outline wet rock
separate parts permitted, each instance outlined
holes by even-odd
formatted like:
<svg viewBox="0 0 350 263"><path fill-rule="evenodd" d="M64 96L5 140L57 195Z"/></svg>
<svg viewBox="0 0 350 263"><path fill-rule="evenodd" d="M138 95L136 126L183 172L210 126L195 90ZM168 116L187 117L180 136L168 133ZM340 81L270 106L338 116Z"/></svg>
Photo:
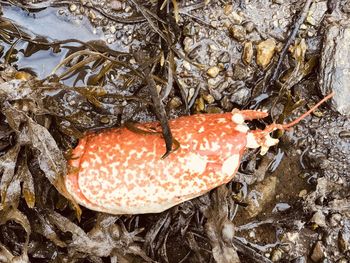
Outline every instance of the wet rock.
<svg viewBox="0 0 350 263"><path fill-rule="evenodd" d="M233 8L232 4L228 4L224 6L224 13L225 15L229 15L233 10Z"/></svg>
<svg viewBox="0 0 350 263"><path fill-rule="evenodd" d="M311 260L316 263L321 261L324 257L325 256L324 251L325 249L321 241L317 241L313 249L311 256Z"/></svg>
<svg viewBox="0 0 350 263"><path fill-rule="evenodd" d="M184 49L185 52L187 53L191 51L191 48L194 43L192 38L188 37L185 37L183 41Z"/></svg>
<svg viewBox="0 0 350 263"><path fill-rule="evenodd" d="M260 42L257 46L257 64L263 68L265 68L270 62L275 52L276 44L275 40L273 39L267 39L267 40Z"/></svg>
<svg viewBox="0 0 350 263"><path fill-rule="evenodd" d="M278 262L282 259L283 255L283 251L279 248L276 249L275 248L272 252L271 257L272 262Z"/></svg>
<svg viewBox="0 0 350 263"><path fill-rule="evenodd" d="M306 18L306 22L311 25L315 26L319 24L324 16L327 10L327 2L325 1L321 1L319 2L314 2L310 7L308 14Z"/></svg>
<svg viewBox="0 0 350 263"><path fill-rule="evenodd" d="M244 45L242 57L243 62L248 65L251 63L253 56L253 47L252 42L248 41L250 42L246 42Z"/></svg>
<svg viewBox="0 0 350 263"><path fill-rule="evenodd" d="M182 105L182 102L180 98L178 97L174 97L170 100L169 105L170 103L170 108L173 109L177 108Z"/></svg>
<svg viewBox="0 0 350 263"><path fill-rule="evenodd" d="M344 13L348 13L349 15L350 11L350 1L348 1L342 5L341 9Z"/></svg>
<svg viewBox="0 0 350 263"><path fill-rule="evenodd" d="M308 190L304 189L300 191L298 196L301 198L303 198L307 195L307 191Z"/></svg>
<svg viewBox="0 0 350 263"><path fill-rule="evenodd" d="M346 115L350 115L350 87L348 84L350 81L350 59L349 61L350 53L349 43L350 41L350 20L348 19L340 22L331 24L326 30L322 51L319 80L321 90L324 95L328 94L332 91L334 91L335 95L332 99L332 107L342 114Z"/></svg>
<svg viewBox="0 0 350 263"><path fill-rule="evenodd" d="M243 85L240 86L234 90L230 99L231 102L239 105L243 105L249 100L251 91L249 88L244 85L244 82Z"/></svg>
<svg viewBox="0 0 350 263"><path fill-rule="evenodd" d="M209 87L209 91L211 95L212 95L214 99L219 101L220 100L221 100L223 95L222 94L219 90Z"/></svg>
<svg viewBox="0 0 350 263"><path fill-rule="evenodd" d="M310 221L311 222L315 224L320 227L325 227L327 226L326 221L325 215L320 211L317 211L312 217Z"/></svg>
<svg viewBox="0 0 350 263"><path fill-rule="evenodd" d="M336 214L332 214L329 220L330 226L335 227L338 225L339 225L340 222L342 218L341 214L335 213Z"/></svg>
<svg viewBox="0 0 350 263"><path fill-rule="evenodd" d="M199 112L203 111L205 107L205 105L204 101L202 97L200 97L200 98L196 100L196 111Z"/></svg>
<svg viewBox="0 0 350 263"><path fill-rule="evenodd" d="M226 63L230 62L230 53L228 52L224 52L218 57L218 61L220 61L222 63Z"/></svg>
<svg viewBox="0 0 350 263"><path fill-rule="evenodd" d="M246 36L246 30L243 26L239 25L234 25L229 28L229 29L231 36L235 39L240 42L243 42L245 40Z"/></svg>
<svg viewBox="0 0 350 263"><path fill-rule="evenodd" d="M243 25L245 28L247 33L251 33L253 32L255 28L255 24L251 21L247 21L243 23Z"/></svg>
<svg viewBox="0 0 350 263"><path fill-rule="evenodd" d="M112 0L110 3L111 9L115 11L121 11L124 7L124 6L122 2L123 1L117 0Z"/></svg>
<svg viewBox="0 0 350 263"><path fill-rule="evenodd" d="M233 104L232 104L227 96L226 97L225 95L221 101L221 106L225 111L229 111L232 110L233 106Z"/></svg>
<svg viewBox="0 0 350 263"><path fill-rule="evenodd" d="M216 66L212 66L214 67L210 67L207 71L207 73L211 78L215 78L220 72L220 68Z"/></svg>
<svg viewBox="0 0 350 263"><path fill-rule="evenodd" d="M344 226L342 230L339 231L338 236L338 243L339 249L341 253L344 253L350 250L350 231L348 227L349 226Z"/></svg>
<svg viewBox="0 0 350 263"><path fill-rule="evenodd" d="M215 101L214 97L210 94L203 94L202 97L206 102L210 104L214 102Z"/></svg>
<svg viewBox="0 0 350 263"><path fill-rule="evenodd" d="M72 4L69 6L69 10L72 12L75 12L77 9L77 5L76 4Z"/></svg>
<svg viewBox="0 0 350 263"><path fill-rule="evenodd" d="M247 71L248 71L247 67L241 64L236 64L234 67L233 74L232 78L235 80L243 80L247 78L248 73Z"/></svg>

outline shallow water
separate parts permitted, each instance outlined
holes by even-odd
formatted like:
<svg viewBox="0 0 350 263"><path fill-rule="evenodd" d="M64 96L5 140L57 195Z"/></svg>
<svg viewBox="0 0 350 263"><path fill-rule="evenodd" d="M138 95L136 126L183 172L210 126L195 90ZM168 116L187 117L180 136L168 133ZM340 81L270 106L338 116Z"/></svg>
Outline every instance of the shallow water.
<svg viewBox="0 0 350 263"><path fill-rule="evenodd" d="M16 63L19 70L23 69L34 73L41 79L48 77L56 66L65 58L70 48L80 46L79 43L74 42L75 39L83 42L94 41L105 41L103 31L92 27L86 16L81 19L72 16L65 13L60 16L58 8L47 8L41 11L33 13L25 11L18 7L10 6L3 6L3 17L9 20L34 39L40 41L48 42L63 41L69 41L64 45L60 45L59 49L54 51L52 46L36 45L33 49L33 45L25 41L18 41L14 48L18 50ZM72 84L72 80L67 80L63 82L68 85ZM5 52L11 49L9 45L5 46Z"/></svg>
<svg viewBox="0 0 350 263"><path fill-rule="evenodd" d="M92 27L85 16L81 19L68 15L58 15L58 9L54 8L47 8L41 11L33 13L30 13L17 7L9 6L3 6L3 17L8 18L18 25L35 35L43 36L49 40L55 40L78 39L82 41L101 40L105 40L103 37L102 31Z"/></svg>

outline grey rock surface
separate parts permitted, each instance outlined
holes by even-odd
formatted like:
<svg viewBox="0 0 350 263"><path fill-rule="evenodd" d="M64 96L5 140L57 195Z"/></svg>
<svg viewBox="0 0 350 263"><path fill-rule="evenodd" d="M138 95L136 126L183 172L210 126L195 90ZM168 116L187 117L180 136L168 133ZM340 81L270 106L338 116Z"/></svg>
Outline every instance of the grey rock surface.
<svg viewBox="0 0 350 263"><path fill-rule="evenodd" d="M319 81L321 91L324 95L328 94L332 91L334 91L335 95L332 100L333 108L343 115L350 115L350 59L349 61L350 53L350 20L346 19L329 25L325 34L321 57Z"/></svg>

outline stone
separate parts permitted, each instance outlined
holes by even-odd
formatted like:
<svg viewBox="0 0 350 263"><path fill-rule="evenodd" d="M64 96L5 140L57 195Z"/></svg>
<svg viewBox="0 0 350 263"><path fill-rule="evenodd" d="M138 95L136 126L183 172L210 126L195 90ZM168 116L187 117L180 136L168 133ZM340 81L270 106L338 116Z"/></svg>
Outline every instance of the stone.
<svg viewBox="0 0 350 263"><path fill-rule="evenodd" d="M75 4L71 4L69 7L70 12L75 12L77 9L77 5Z"/></svg>
<svg viewBox="0 0 350 263"><path fill-rule="evenodd" d="M242 57L243 62L248 65L251 63L253 56L253 46L252 42L249 41L244 44L244 45Z"/></svg>
<svg viewBox="0 0 350 263"><path fill-rule="evenodd" d="M240 42L243 42L245 40L246 36L246 30L243 26L239 25L234 25L229 28L229 29L231 36L235 39Z"/></svg>
<svg viewBox="0 0 350 263"><path fill-rule="evenodd" d="M257 46L257 64L263 68L267 68L266 67L270 62L275 52L276 45L276 41L273 39L267 39L267 40L260 42Z"/></svg>
<svg viewBox="0 0 350 263"><path fill-rule="evenodd" d="M214 67L210 67L207 71L207 75L208 73L209 77L213 78L217 77L218 73L219 75L220 69L220 68L216 66L212 66Z"/></svg>
<svg viewBox="0 0 350 263"><path fill-rule="evenodd" d="M311 260L316 263L321 261L324 257L324 251L325 249L321 241L317 241L312 252L311 256Z"/></svg>

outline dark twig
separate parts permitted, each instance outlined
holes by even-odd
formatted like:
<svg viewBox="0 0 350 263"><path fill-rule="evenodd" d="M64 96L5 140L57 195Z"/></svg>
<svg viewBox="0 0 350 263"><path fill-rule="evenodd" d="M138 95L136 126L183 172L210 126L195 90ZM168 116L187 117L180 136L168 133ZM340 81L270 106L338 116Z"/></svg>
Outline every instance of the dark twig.
<svg viewBox="0 0 350 263"><path fill-rule="evenodd" d="M199 92L203 86L203 84L201 83L198 85L197 86L193 95L189 103L189 108L190 108L194 105L195 101L198 96Z"/></svg>
<svg viewBox="0 0 350 263"><path fill-rule="evenodd" d="M299 30L301 25L303 24L305 20L311 4L313 0L307 0L305 3L303 8L299 16L299 17L294 24L289 36L285 43L280 55L275 69L271 79L271 83L275 82L279 75L280 68L283 60L286 55L289 48L293 41L294 41L297 34Z"/></svg>
<svg viewBox="0 0 350 263"><path fill-rule="evenodd" d="M169 155L172 151L173 139L171 131L168 122L167 116L164 107L163 103L162 103L156 87L156 84L154 80L149 73L149 76L146 76L147 85L149 86L149 91L150 91L153 103L156 110L156 113L159 120L162 128L162 132L165 140L166 147L166 151L162 158L163 159Z"/></svg>

